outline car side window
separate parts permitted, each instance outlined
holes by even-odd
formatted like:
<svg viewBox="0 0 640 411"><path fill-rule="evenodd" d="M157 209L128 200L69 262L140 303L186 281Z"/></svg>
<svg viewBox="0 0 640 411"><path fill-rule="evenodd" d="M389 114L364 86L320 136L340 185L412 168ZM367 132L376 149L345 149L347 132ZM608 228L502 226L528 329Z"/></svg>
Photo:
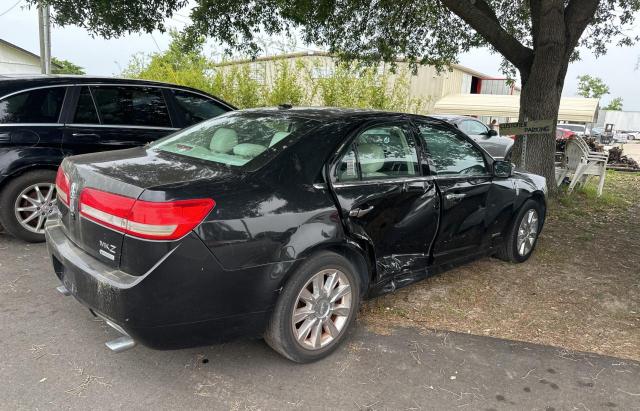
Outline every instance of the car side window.
<svg viewBox="0 0 640 411"><path fill-rule="evenodd" d="M67 87L52 87L32 90L10 96L0 101L0 124L15 123L58 123Z"/></svg>
<svg viewBox="0 0 640 411"><path fill-rule="evenodd" d="M419 174L418 161L415 143L407 129L396 125L378 126L365 130L355 139L355 153L352 148L343 158L338 166L337 177L339 181L362 179L367 180L402 177L407 176L415 176Z"/></svg>
<svg viewBox="0 0 640 411"><path fill-rule="evenodd" d="M479 135L487 132L488 128L480 122L473 120L466 120L461 122L460 129L464 132L469 135Z"/></svg>
<svg viewBox="0 0 640 411"><path fill-rule="evenodd" d="M127 86L92 86L91 89L102 123L106 125L140 126L157 127L172 127L166 103L160 89L149 87Z"/></svg>
<svg viewBox="0 0 640 411"><path fill-rule="evenodd" d="M89 87L85 86L81 88L81 89L73 121L74 123L83 124L100 124L95 103L91 94Z"/></svg>
<svg viewBox="0 0 640 411"><path fill-rule="evenodd" d="M443 126L427 124L419 124L421 138L423 139L429 157L431 169L439 176L456 175L485 175L488 173L484 158L481 152L462 136L452 130L449 130Z"/></svg>
<svg viewBox="0 0 640 411"><path fill-rule="evenodd" d="M230 110L213 100L197 94L180 90L173 90L173 94L181 116L182 116L184 127L218 116Z"/></svg>

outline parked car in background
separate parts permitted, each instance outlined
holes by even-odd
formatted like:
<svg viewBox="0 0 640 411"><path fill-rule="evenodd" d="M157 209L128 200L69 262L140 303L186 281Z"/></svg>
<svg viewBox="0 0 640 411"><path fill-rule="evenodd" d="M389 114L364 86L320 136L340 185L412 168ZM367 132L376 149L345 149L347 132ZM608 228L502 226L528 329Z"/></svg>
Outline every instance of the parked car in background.
<svg viewBox="0 0 640 411"><path fill-rule="evenodd" d="M574 132L577 136L584 137L586 134L586 129L585 125L580 124L576 124L562 123L563 124L558 124L557 127Z"/></svg>
<svg viewBox="0 0 640 411"><path fill-rule="evenodd" d="M491 129L486 125L480 121L472 117L456 115L433 115L432 117L443 120L456 127L470 137L488 152L494 159L510 159L514 141L513 139L499 135L496 131Z"/></svg>
<svg viewBox="0 0 640 411"><path fill-rule="evenodd" d="M74 296L124 336L107 344L114 352L133 347L136 342L159 349L207 344L242 336L262 336L279 353L296 362L309 362L328 356L344 339L353 324L362 299L395 290L452 266L488 254L516 263L529 259L546 218L545 178L513 169L510 162L496 160L465 134L444 121L424 116L361 110L283 108L236 111L208 120L144 147L65 158L56 178L59 211L46 221L47 244L62 294Z"/></svg>
<svg viewBox="0 0 640 411"><path fill-rule="evenodd" d="M54 192L55 171L65 156L140 146L198 122L232 110L232 106L204 92L186 87L148 81L80 76L0 76L0 223L10 233L24 240L33 242L44 241L44 220L53 212L56 199Z"/></svg>
<svg viewBox="0 0 640 411"><path fill-rule="evenodd" d="M618 130L614 135L614 140L622 142L625 142L634 140L638 137L638 133L633 131L623 130Z"/></svg>
<svg viewBox="0 0 640 411"><path fill-rule="evenodd" d="M576 136L576 133L570 130L558 126L556 129L556 140L567 140L572 137Z"/></svg>
<svg viewBox="0 0 640 411"><path fill-rule="evenodd" d="M596 141L599 141L601 136L604 135L605 131L604 127L592 127L589 132L589 136L596 139Z"/></svg>

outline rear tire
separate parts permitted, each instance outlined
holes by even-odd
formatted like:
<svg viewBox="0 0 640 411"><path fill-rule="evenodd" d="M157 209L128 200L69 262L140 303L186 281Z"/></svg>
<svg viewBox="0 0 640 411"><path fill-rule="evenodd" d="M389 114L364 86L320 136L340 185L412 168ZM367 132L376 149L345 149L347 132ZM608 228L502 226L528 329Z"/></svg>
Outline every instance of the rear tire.
<svg viewBox="0 0 640 411"><path fill-rule="evenodd" d="M0 194L0 223L7 232L27 242L41 242L45 240L43 229L46 216L51 213L56 200L54 186L56 172L51 170L35 170L23 174L9 181ZM36 207L35 202L38 198L37 194L29 195L29 188L37 186L43 197L48 197L49 190L53 190L48 201L37 201L43 204ZM17 201L23 193L34 200L33 202L25 200ZM24 223L33 213L37 213L34 218ZM17 209L29 209L26 211L18 211ZM25 225L32 227L29 230Z"/></svg>
<svg viewBox="0 0 640 411"><path fill-rule="evenodd" d="M343 256L330 252L322 252L308 258L292 275L282 291L264 335L264 339L274 350L294 362L307 363L319 360L331 354L344 340L356 317L360 302L360 278L352 264Z"/></svg>
<svg viewBox="0 0 640 411"><path fill-rule="evenodd" d="M543 208L539 202L529 199L521 207L517 215L508 231L503 244L494 255L501 260L516 263L521 263L527 260L530 256L535 248L542 224L544 219Z"/></svg>

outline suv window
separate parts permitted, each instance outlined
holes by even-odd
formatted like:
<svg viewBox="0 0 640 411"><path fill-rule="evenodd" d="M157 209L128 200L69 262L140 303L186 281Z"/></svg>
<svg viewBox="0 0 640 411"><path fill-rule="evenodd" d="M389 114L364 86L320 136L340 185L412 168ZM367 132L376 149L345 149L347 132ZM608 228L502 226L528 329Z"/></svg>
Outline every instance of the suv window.
<svg viewBox="0 0 640 411"><path fill-rule="evenodd" d="M458 134L454 131L441 128L435 125L420 124L419 128L429 156L431 168L438 175L487 175L487 170L483 155L479 150L463 137Z"/></svg>
<svg viewBox="0 0 640 411"><path fill-rule="evenodd" d="M13 95L0 101L0 123L57 123L59 118L67 87L52 87L50 88L37 89Z"/></svg>
<svg viewBox="0 0 640 411"><path fill-rule="evenodd" d="M85 124L98 124L100 123L93 98L90 91L88 87L84 86L81 89L73 121L74 123Z"/></svg>
<svg viewBox="0 0 640 411"><path fill-rule="evenodd" d="M400 126L377 126L360 133L355 142L360 173L363 180L367 180L383 178L392 178L406 176L414 176L419 174L417 154L415 144L408 131ZM358 179L357 172L354 161L353 151L349 151L342 160L338 168L338 180L341 181Z"/></svg>
<svg viewBox="0 0 640 411"><path fill-rule="evenodd" d="M102 124L109 125L147 126L152 127L172 127L168 111L161 90L150 87L124 86L92 86L91 91L95 100Z"/></svg>
<svg viewBox="0 0 640 411"><path fill-rule="evenodd" d="M480 122L473 120L465 120L460 123L460 129L464 132L469 135L479 135L487 132L488 128Z"/></svg>
<svg viewBox="0 0 640 411"><path fill-rule="evenodd" d="M209 98L189 92L178 90L173 90L173 94L185 127L220 115L230 110L225 108L224 108L215 101Z"/></svg>

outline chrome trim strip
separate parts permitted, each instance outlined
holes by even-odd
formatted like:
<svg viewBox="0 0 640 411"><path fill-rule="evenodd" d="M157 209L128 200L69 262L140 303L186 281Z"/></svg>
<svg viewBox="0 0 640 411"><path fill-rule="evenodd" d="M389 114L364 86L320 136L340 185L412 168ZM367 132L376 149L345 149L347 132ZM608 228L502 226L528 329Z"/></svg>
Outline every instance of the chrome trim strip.
<svg viewBox="0 0 640 411"><path fill-rule="evenodd" d="M123 83L81 83L79 84L72 84L75 86L91 86L95 87L102 86L114 86L137 87L158 88L174 90L195 94L208 99L213 100L230 109L235 110L220 100L216 97L213 97L194 90L183 88L178 87L170 85L143 84Z"/></svg>
<svg viewBox="0 0 640 411"><path fill-rule="evenodd" d="M170 127L159 127L149 126L127 125L118 125L96 124L73 123L69 123L64 126L73 127L86 127L91 128L89 127L100 128L127 128L142 129L163 130L167 130L174 131L181 130L180 128Z"/></svg>
<svg viewBox="0 0 640 411"><path fill-rule="evenodd" d="M2 96L0 96L0 100L10 97L14 95L19 94L26 92L35 90L51 88L66 87L71 87L75 85L73 84L57 84L55 85L47 85L28 88L21 89Z"/></svg>
<svg viewBox="0 0 640 411"><path fill-rule="evenodd" d="M10 127L39 127L37 126L44 127L61 127L65 125L64 123L0 123L0 128L5 126Z"/></svg>
<svg viewBox="0 0 640 411"><path fill-rule="evenodd" d="M333 187L348 187L369 185L390 184L396 184L410 182L426 182L433 181L434 177L432 176L421 176L417 177L402 178L388 179L383 179L362 181L344 182L340 182L332 183ZM314 183L314 187L316 186Z"/></svg>

